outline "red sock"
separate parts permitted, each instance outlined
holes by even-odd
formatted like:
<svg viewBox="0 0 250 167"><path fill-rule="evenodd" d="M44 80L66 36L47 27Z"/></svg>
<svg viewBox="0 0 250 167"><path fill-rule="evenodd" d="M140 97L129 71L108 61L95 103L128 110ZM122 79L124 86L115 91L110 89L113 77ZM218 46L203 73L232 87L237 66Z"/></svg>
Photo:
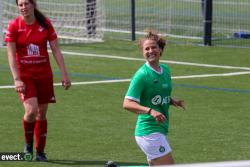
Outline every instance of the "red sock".
<svg viewBox="0 0 250 167"><path fill-rule="evenodd" d="M46 143L47 127L47 120L37 121L36 119L35 124L35 129L36 145L36 151L39 152L44 152L45 145Z"/></svg>
<svg viewBox="0 0 250 167"><path fill-rule="evenodd" d="M31 122L31 123L24 120L23 119L22 125L23 123L24 135L25 143L33 143L34 130L35 122Z"/></svg>

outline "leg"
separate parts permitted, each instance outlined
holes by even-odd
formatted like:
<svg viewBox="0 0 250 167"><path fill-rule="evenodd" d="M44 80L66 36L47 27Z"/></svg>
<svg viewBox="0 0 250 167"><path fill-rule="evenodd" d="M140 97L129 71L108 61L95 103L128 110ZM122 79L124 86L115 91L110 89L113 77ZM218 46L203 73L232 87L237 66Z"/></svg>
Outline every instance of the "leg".
<svg viewBox="0 0 250 167"><path fill-rule="evenodd" d="M38 112L36 116L36 120L39 121L47 120L46 116L48 108L48 103L44 104L39 104L38 107Z"/></svg>
<svg viewBox="0 0 250 167"><path fill-rule="evenodd" d="M34 131L35 123L35 119L38 109L38 105L37 98L33 97L24 101L23 104L25 111L25 113L23 119L23 125L25 141L25 145L24 152L27 153L33 154L33 141Z"/></svg>
<svg viewBox="0 0 250 167"><path fill-rule="evenodd" d="M37 155L36 160L41 161L47 161L47 159L45 155L44 150L46 142L47 130L47 122L46 115L48 107L48 106L47 102L46 104L39 104L39 107L38 112L36 116L35 127L36 147L36 149Z"/></svg>
<svg viewBox="0 0 250 167"><path fill-rule="evenodd" d="M24 101L23 103L25 111L24 117L23 120L27 122L31 122L30 123L35 121L36 116L38 112L39 107L38 102L36 97L31 97L33 98L30 98Z"/></svg>
<svg viewBox="0 0 250 167"><path fill-rule="evenodd" d="M35 128L36 148L36 160L39 161L47 161L47 157L45 155L44 151L46 143L47 129L47 120L46 116L48 108L48 103L54 103L55 101L55 99L53 87L53 79L52 74L48 74L47 78L41 78L37 79L37 81L38 85L36 85L38 98L38 112L35 119L36 119L35 124Z"/></svg>
<svg viewBox="0 0 250 167"><path fill-rule="evenodd" d="M149 166L165 165L169 165L174 164L174 160L171 153L169 153L161 157L151 160L147 163L149 163Z"/></svg>

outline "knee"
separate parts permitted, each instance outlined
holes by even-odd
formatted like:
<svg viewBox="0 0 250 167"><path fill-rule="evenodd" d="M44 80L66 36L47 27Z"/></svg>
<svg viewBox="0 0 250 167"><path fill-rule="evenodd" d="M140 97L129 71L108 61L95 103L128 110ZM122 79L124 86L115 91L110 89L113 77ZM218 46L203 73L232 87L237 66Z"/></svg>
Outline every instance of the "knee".
<svg viewBox="0 0 250 167"><path fill-rule="evenodd" d="M48 107L48 105L46 104L44 105L39 105L39 108L36 116L36 120L43 121L41 120L46 120L46 115Z"/></svg>
<svg viewBox="0 0 250 167"><path fill-rule="evenodd" d="M36 116L36 120L40 121L45 120L46 120L46 113L44 112L38 112Z"/></svg>
<svg viewBox="0 0 250 167"><path fill-rule="evenodd" d="M38 112L38 107L34 106L31 106L25 109L25 115L24 116L25 120L30 121L34 121L36 116Z"/></svg>

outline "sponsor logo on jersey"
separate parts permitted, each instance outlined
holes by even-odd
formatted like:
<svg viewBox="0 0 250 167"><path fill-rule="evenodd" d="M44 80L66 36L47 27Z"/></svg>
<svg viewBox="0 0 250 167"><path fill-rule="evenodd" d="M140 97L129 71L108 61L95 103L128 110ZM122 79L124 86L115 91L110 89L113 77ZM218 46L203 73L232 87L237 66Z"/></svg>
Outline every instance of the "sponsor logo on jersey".
<svg viewBox="0 0 250 167"><path fill-rule="evenodd" d="M32 56L37 55L35 56L40 56L39 46L33 44L29 44L27 47L27 52L28 56Z"/></svg>
<svg viewBox="0 0 250 167"><path fill-rule="evenodd" d="M162 99L160 95L157 95L151 100L152 104L157 105L161 104L162 100Z"/></svg>
<svg viewBox="0 0 250 167"><path fill-rule="evenodd" d="M163 98L159 95L157 95L153 97L151 101L153 105L162 105L170 103L170 96L167 96Z"/></svg>

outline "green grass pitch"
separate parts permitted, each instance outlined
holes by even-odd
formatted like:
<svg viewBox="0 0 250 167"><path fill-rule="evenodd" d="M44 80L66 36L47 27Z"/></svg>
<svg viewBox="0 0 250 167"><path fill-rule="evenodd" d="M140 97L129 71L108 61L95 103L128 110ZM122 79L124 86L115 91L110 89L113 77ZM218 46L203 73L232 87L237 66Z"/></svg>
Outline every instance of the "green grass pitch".
<svg viewBox="0 0 250 167"><path fill-rule="evenodd" d="M250 133L250 118L249 109L250 89L249 85L250 81L249 74L243 75L220 76L224 74L242 72L250 72L249 59L249 49L189 46L169 44L161 59L168 60L201 64L219 65L216 67L208 67L191 65L169 64L172 70L173 77L199 75L204 77L196 77L173 79L173 96L184 99L188 110L184 112L172 107L170 109L170 129L169 138L175 160L177 164L203 162L238 160L245 160L250 158L250 147L249 143ZM0 162L0 166L22 167L45 166L71 166L102 167L109 159L123 166L146 165L146 159L135 143L133 134L137 115L127 112L121 107L129 82L119 82L117 83L102 83L96 84L74 85L66 92L59 86L54 87L58 103L50 105L48 113L48 132L46 150L49 161L48 163L27 162ZM108 40L102 43L75 45L61 45L62 51L123 57L127 59L83 56L85 55L65 55L65 60L71 79L73 83L93 81L99 81L131 78L136 69L144 63L143 61L130 60L126 58L143 58L135 42ZM1 138L0 145L0 152L21 152L23 148L23 132L21 122L23 114L23 108L14 89L4 89L0 88L0 134ZM0 48L0 87L13 84L12 77L7 63L6 48ZM59 70L51 56L55 82L60 82ZM222 68L225 66L233 66L239 68ZM219 74L214 77L209 77L209 74Z"/></svg>

